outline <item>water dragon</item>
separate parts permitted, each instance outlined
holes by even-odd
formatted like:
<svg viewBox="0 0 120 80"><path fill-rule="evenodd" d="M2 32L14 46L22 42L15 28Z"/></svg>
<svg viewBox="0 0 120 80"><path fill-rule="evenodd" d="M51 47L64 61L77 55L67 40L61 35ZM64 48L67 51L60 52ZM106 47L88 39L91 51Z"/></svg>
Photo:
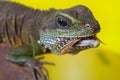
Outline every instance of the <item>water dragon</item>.
<svg viewBox="0 0 120 80"><path fill-rule="evenodd" d="M31 67L34 71L34 80L49 80L48 74L46 69L43 66L43 64L51 64L53 63L39 61L41 60L38 60L43 58L41 57L38 59L34 58L34 56L39 55L41 55L47 53L53 53L61 55L68 53L71 54L76 54L82 50L86 50L86 49L98 47L100 43L99 39L96 36L97 33L100 32L100 26L98 22L94 17L91 11L86 6L80 5L65 9L61 9L55 10L57 9L52 8L48 10L44 10L34 9L14 2L4 1L0 1L0 43L5 42L9 43L14 46L14 49L9 52L7 57L6 58L8 61L19 65Z"/></svg>

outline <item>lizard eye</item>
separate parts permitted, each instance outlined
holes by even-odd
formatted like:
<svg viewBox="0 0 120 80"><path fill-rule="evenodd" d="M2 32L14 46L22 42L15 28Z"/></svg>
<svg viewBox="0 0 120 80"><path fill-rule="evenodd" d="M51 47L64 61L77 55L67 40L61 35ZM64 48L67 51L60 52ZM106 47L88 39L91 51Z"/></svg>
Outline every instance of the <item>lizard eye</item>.
<svg viewBox="0 0 120 80"><path fill-rule="evenodd" d="M63 18L58 17L57 20L57 25L64 27L67 26L67 21Z"/></svg>

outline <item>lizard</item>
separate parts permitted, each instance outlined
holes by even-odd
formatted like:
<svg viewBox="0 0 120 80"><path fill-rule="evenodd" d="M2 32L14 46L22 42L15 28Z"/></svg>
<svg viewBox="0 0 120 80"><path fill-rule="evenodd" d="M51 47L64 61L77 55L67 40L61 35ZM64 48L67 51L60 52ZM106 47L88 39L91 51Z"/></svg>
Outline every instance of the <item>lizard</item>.
<svg viewBox="0 0 120 80"><path fill-rule="evenodd" d="M44 58L42 57L41 57L37 59L34 57L38 55L43 55L47 53L52 53L60 55L63 55L67 53L70 54L76 54L83 50L85 50L91 48L95 48L99 46L100 42L96 35L100 32L100 27L99 22L94 18L93 14L89 8L83 5L77 5L70 8L62 9L56 9L52 8L48 10L43 10L35 9L15 2L5 1L0 1L0 43L5 42L9 43L15 47L11 50L6 58L9 62L22 66L26 66L32 68L34 73L33 78L35 80L49 80L47 69L43 67L43 64L54 64L52 63L39 61Z"/></svg>

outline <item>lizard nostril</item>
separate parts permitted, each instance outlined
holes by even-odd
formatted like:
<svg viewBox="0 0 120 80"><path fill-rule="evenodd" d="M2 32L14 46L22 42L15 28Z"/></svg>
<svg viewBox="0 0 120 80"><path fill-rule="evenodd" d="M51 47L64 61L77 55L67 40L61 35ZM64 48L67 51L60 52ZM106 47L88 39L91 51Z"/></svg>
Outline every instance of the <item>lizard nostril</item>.
<svg viewBox="0 0 120 80"><path fill-rule="evenodd" d="M89 28L90 26L90 24L85 24L85 27Z"/></svg>

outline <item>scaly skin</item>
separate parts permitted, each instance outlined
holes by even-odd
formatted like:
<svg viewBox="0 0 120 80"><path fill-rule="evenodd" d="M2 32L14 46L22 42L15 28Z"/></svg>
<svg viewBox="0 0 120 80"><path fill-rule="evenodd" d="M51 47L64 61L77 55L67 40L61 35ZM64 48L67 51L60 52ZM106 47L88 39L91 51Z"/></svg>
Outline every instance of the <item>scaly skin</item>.
<svg viewBox="0 0 120 80"><path fill-rule="evenodd" d="M34 80L49 80L48 73L46 69L41 65L46 64L51 64L53 63L46 62L42 62L37 59L34 58L34 56L44 54L47 52L53 52L51 53L61 54L61 55L66 53L73 54L77 54L79 51L84 50L89 48L93 48L99 46L99 41L96 36L96 34L100 31L100 27L99 24L92 14L90 10L86 7L82 5L80 5L70 8L61 10L51 9L47 11L35 10L31 8L16 3L0 1L0 41L3 42L7 42L11 44L16 47L9 53L8 52L7 60L13 63L24 66L27 66L33 69L34 73ZM39 58L42 59L42 58L43 57Z"/></svg>

